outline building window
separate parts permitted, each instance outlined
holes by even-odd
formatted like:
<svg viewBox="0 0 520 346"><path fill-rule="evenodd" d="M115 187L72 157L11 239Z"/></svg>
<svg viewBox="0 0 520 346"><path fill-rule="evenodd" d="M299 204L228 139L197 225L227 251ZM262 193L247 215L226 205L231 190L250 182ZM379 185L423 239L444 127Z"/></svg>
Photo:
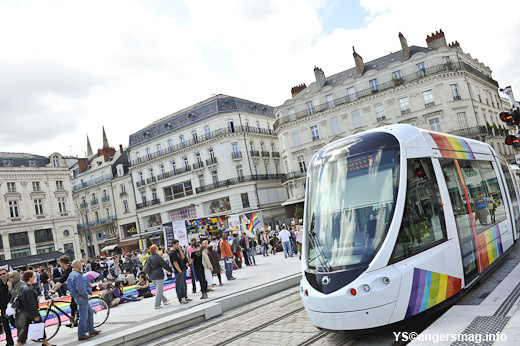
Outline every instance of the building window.
<svg viewBox="0 0 520 346"><path fill-rule="evenodd" d="M218 175L217 171L212 171L211 173L213 185L214 184L216 185L218 182Z"/></svg>
<svg viewBox="0 0 520 346"><path fill-rule="evenodd" d="M468 128L466 116L466 113L464 112L461 112L457 113L457 118L459 123L460 129L464 129Z"/></svg>
<svg viewBox="0 0 520 346"><path fill-rule="evenodd" d="M117 173L118 177L122 177L124 174L124 170L122 166L120 165L118 165L117 169Z"/></svg>
<svg viewBox="0 0 520 346"><path fill-rule="evenodd" d="M213 149L209 149L208 151L210 160L213 164L215 161L215 155Z"/></svg>
<svg viewBox="0 0 520 346"><path fill-rule="evenodd" d="M8 193L15 193L16 191L16 186L15 182L7 182L7 185Z"/></svg>
<svg viewBox="0 0 520 346"><path fill-rule="evenodd" d="M258 175L258 170L257 165L254 165L254 169L255 175Z"/></svg>
<svg viewBox="0 0 520 346"><path fill-rule="evenodd" d="M151 152L150 148L146 148L146 154L149 161L151 158Z"/></svg>
<svg viewBox="0 0 520 346"><path fill-rule="evenodd" d="M140 153L138 152L136 152L136 157L137 163L140 163L141 161Z"/></svg>
<svg viewBox="0 0 520 346"><path fill-rule="evenodd" d="M170 152L174 151L173 150L173 142L172 140L168 140L167 142L169 149Z"/></svg>
<svg viewBox="0 0 520 346"><path fill-rule="evenodd" d="M153 169L150 169L149 171L150 181L155 181L154 177L154 173Z"/></svg>
<svg viewBox="0 0 520 346"><path fill-rule="evenodd" d="M167 187L162 190L164 190L165 200L167 201L171 201L171 200L193 195L193 191L191 181L189 180L187 181L181 182Z"/></svg>
<svg viewBox="0 0 520 346"><path fill-rule="evenodd" d="M16 247L20 246L29 245L29 241L28 232L19 232L15 233L12 233L8 234L9 242L10 247Z"/></svg>
<svg viewBox="0 0 520 346"><path fill-rule="evenodd" d="M304 157L305 156L301 155L297 157L298 162L300 171L300 173L305 173L306 171L306 166L305 162Z"/></svg>
<svg viewBox="0 0 520 346"><path fill-rule="evenodd" d="M192 131L192 140L194 144L198 143L198 138L197 133L196 131Z"/></svg>
<svg viewBox="0 0 520 346"><path fill-rule="evenodd" d="M9 207L10 217L13 218L19 217L18 201L9 201Z"/></svg>
<svg viewBox="0 0 520 346"><path fill-rule="evenodd" d="M94 213L95 220L98 221L99 221L99 213L100 212L96 211Z"/></svg>
<svg viewBox="0 0 520 346"><path fill-rule="evenodd" d="M310 127L311 134L313 142L314 141L319 139L319 134L317 125L314 125Z"/></svg>
<svg viewBox="0 0 520 346"><path fill-rule="evenodd" d="M209 126L205 126L204 128L205 136L206 139L210 139L211 137L211 131Z"/></svg>
<svg viewBox="0 0 520 346"><path fill-rule="evenodd" d="M65 197L58 197L58 201L59 211L61 213L65 213L67 211Z"/></svg>
<svg viewBox="0 0 520 346"><path fill-rule="evenodd" d="M398 99L400 107L401 113L402 114L406 114L411 112L408 99L407 97L403 97Z"/></svg>
<svg viewBox="0 0 520 346"><path fill-rule="evenodd" d="M124 202L123 200L124 212L126 213L130 212L129 211L128 201L127 203L126 199Z"/></svg>
<svg viewBox="0 0 520 346"><path fill-rule="evenodd" d="M24 248L26 249L11 250L11 259L19 258L24 257L32 255L31 254L30 248Z"/></svg>
<svg viewBox="0 0 520 346"><path fill-rule="evenodd" d="M160 166L161 178L164 178L165 174L165 169L164 165L162 165Z"/></svg>
<svg viewBox="0 0 520 346"><path fill-rule="evenodd" d="M354 87L351 87L347 89L348 99L350 101L356 100L357 99L357 95Z"/></svg>
<svg viewBox="0 0 520 346"><path fill-rule="evenodd" d="M232 142L234 143L231 143L232 148L232 152L233 154L237 154L239 153L238 144L237 142Z"/></svg>
<svg viewBox="0 0 520 346"><path fill-rule="evenodd" d="M424 91L422 93L426 109L427 108L435 106L435 101L434 99L432 89Z"/></svg>
<svg viewBox="0 0 520 346"><path fill-rule="evenodd" d="M199 175L198 178L199 182L199 186L205 186L205 182L204 175Z"/></svg>
<svg viewBox="0 0 520 346"><path fill-rule="evenodd" d="M35 240L36 243L49 242L53 241L53 234L52 229L40 229L42 230L37 230L34 232Z"/></svg>
<svg viewBox="0 0 520 346"><path fill-rule="evenodd" d="M227 122L228 130L229 133L233 133L235 132L233 120L232 122L231 120Z"/></svg>
<svg viewBox="0 0 520 346"><path fill-rule="evenodd" d="M41 190L40 182L32 182L33 191L36 192L40 192Z"/></svg>
<svg viewBox="0 0 520 346"><path fill-rule="evenodd" d="M152 198L153 201L157 200L157 192L156 188L152 188L151 190ZM107 210L107 215L108 213L108 208Z"/></svg>
<svg viewBox="0 0 520 346"><path fill-rule="evenodd" d="M254 143L252 142L250 142L250 149L253 153L254 149L255 151L254 147Z"/></svg>
<svg viewBox="0 0 520 346"><path fill-rule="evenodd" d="M179 135L180 143L181 148L185 148L186 146L184 135L181 135L180 137Z"/></svg>
<svg viewBox="0 0 520 346"><path fill-rule="evenodd" d="M379 122L385 120L386 118L384 110L383 104L376 104L378 105L374 105L374 108L376 116L376 121Z"/></svg>
<svg viewBox="0 0 520 346"><path fill-rule="evenodd" d="M370 80L369 82L372 93L379 92L379 88L377 79L372 79L374 80Z"/></svg>
<svg viewBox="0 0 520 346"><path fill-rule="evenodd" d="M176 173L176 165L175 161L172 161L171 163L172 167L172 171L175 176Z"/></svg>
<svg viewBox="0 0 520 346"><path fill-rule="evenodd" d="M297 129L291 131L293 143L294 146L300 146L301 144L300 136L299 134L299 130Z"/></svg>
<svg viewBox="0 0 520 346"><path fill-rule="evenodd" d="M332 135L336 135L340 133L340 129L339 122L337 117L335 117L330 119L330 123L331 131Z"/></svg>
<svg viewBox="0 0 520 346"><path fill-rule="evenodd" d="M422 62L416 65L419 76L420 77L424 77L426 75L426 71L425 67L424 62Z"/></svg>
<svg viewBox="0 0 520 346"><path fill-rule="evenodd" d="M326 96L326 100L328 107L329 108L333 108L334 106L334 102L333 95L331 94L327 95Z"/></svg>
<svg viewBox="0 0 520 346"><path fill-rule="evenodd" d="M293 108L289 108L288 111L288 115L290 120L295 120L296 118L295 113L295 109Z"/></svg>
<svg viewBox="0 0 520 346"><path fill-rule="evenodd" d="M156 145L157 152L160 156L162 153L162 146L160 143Z"/></svg>
<svg viewBox="0 0 520 346"><path fill-rule="evenodd" d="M306 103L306 104L308 112L310 115L314 114L315 111L314 110L313 102L311 101L309 102Z"/></svg>
<svg viewBox="0 0 520 346"><path fill-rule="evenodd" d="M458 84L450 84L451 89L454 101L455 100L461 100L461 98L458 87Z"/></svg>
<svg viewBox="0 0 520 346"><path fill-rule="evenodd" d="M188 158L186 157L183 158L184 166L185 170L188 171L189 169L189 165Z"/></svg>
<svg viewBox="0 0 520 346"><path fill-rule="evenodd" d="M36 248L37 254L41 254L53 252L54 250L54 245L52 244L50 244L48 245L37 246Z"/></svg>
<svg viewBox="0 0 520 346"><path fill-rule="evenodd" d="M399 71L396 71L392 73L392 79L395 81L393 82L400 81L402 80L402 73L399 69Z"/></svg>
<svg viewBox="0 0 520 346"><path fill-rule="evenodd" d="M53 156L53 165L54 167L58 167L59 165L59 160L58 156Z"/></svg>
<svg viewBox="0 0 520 346"><path fill-rule="evenodd" d="M439 119L438 118L434 118L429 120L430 128L431 130L441 132L441 128Z"/></svg>
<svg viewBox="0 0 520 346"><path fill-rule="evenodd" d="M237 175L238 179L242 179L244 177L243 172L243 170L242 165L237 165L236 167Z"/></svg>
<svg viewBox="0 0 520 346"><path fill-rule="evenodd" d="M144 173L140 172L138 173L139 177L139 182L144 183L143 174Z"/></svg>
<svg viewBox="0 0 520 346"><path fill-rule="evenodd" d="M359 110L352 112L352 119L354 127L354 128L358 128L363 126L363 124L361 114Z"/></svg>
<svg viewBox="0 0 520 346"><path fill-rule="evenodd" d="M241 196L242 204L243 208L249 208L250 206L248 195L248 193L242 193Z"/></svg>

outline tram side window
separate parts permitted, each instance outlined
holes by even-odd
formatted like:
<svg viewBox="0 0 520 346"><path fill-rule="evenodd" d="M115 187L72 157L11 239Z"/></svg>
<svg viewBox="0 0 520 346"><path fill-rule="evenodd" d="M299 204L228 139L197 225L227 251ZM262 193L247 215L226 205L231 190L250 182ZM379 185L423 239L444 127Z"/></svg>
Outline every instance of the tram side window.
<svg viewBox="0 0 520 346"><path fill-rule="evenodd" d="M489 218L489 223L494 224L504 220L506 217L506 211L504 206L501 192L496 173L491 163L487 161L479 161L480 172L485 188L484 195L486 199L487 215ZM477 233L479 233L489 229L489 226L477 229ZM480 223L485 226L487 223Z"/></svg>
<svg viewBox="0 0 520 346"><path fill-rule="evenodd" d="M430 248L447 240L447 236L443 211L441 205L441 199L438 186L431 159L424 158L422 159L409 159L407 171L407 188L405 209L396 245L392 257L392 263L414 255Z"/></svg>

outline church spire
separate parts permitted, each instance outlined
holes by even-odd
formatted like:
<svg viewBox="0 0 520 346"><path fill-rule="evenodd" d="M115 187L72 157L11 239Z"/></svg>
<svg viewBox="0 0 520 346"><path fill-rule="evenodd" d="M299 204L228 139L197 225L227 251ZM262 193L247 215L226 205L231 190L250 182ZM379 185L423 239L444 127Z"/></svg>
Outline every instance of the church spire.
<svg viewBox="0 0 520 346"><path fill-rule="evenodd" d="M103 125L103 148L105 148L109 147L108 141L107 138L104 127Z"/></svg>
<svg viewBox="0 0 520 346"><path fill-rule="evenodd" d="M87 136L87 157L89 157L93 155L92 147L91 146L88 135Z"/></svg>

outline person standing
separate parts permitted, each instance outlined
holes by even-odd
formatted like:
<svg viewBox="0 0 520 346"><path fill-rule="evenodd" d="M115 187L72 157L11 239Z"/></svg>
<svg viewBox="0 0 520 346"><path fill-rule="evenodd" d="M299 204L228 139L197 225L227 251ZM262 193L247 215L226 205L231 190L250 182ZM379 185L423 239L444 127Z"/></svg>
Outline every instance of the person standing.
<svg viewBox="0 0 520 346"><path fill-rule="evenodd" d="M301 259L302 250L303 234L303 227L299 226L298 227L296 233L296 241L298 249L299 257L300 261Z"/></svg>
<svg viewBox="0 0 520 346"><path fill-rule="evenodd" d="M228 280L229 281L234 280L236 279L232 276L233 264L233 257L230 246L225 233L223 233L221 239L220 243L221 257L224 261L225 265L226 276Z"/></svg>
<svg viewBox="0 0 520 346"><path fill-rule="evenodd" d="M221 286L223 285L221 275L220 257L216 251L214 251L213 245L209 245L207 249L208 251L207 253L211 263L212 267L212 274L217 276L219 281L219 285ZM215 284L212 285L215 286Z"/></svg>
<svg viewBox="0 0 520 346"><path fill-rule="evenodd" d="M49 285L49 277L47 273L47 268L44 267L42 270L42 273L40 274L40 278L44 293L44 297L47 298L49 290L50 290Z"/></svg>
<svg viewBox="0 0 520 346"><path fill-rule="evenodd" d="M93 322L93 311L88 300L88 296L92 294L92 291L85 278L81 273L82 263L78 260L74 260L71 265L72 271L69 275L68 282L68 286L70 294L74 299L78 305L79 309L78 334L78 340L83 340L88 339L100 333L100 331L94 329Z"/></svg>
<svg viewBox="0 0 520 346"><path fill-rule="evenodd" d="M194 250L192 246L192 244L197 240L194 238L192 239L191 240L190 245L186 248L187 254L188 259L190 259L188 265L189 263L190 270L190 274L192 286L192 292L195 293L196 293L196 283L197 279L196 272L195 274L193 263L192 265L191 255Z"/></svg>
<svg viewBox="0 0 520 346"><path fill-rule="evenodd" d="M66 285L69 276L72 271L72 267L70 265L70 258L66 255L64 255L59 258L61 268L64 270L60 278L55 278L56 285L49 291L53 294L63 286L61 285ZM77 315L77 305L74 298L72 296L70 305L72 321L70 322L75 324L77 323L76 319Z"/></svg>
<svg viewBox="0 0 520 346"><path fill-rule="evenodd" d="M188 299L187 293L186 274L188 261L181 247L180 248L179 240L174 239L172 243L172 251L170 251L170 261L173 267L175 275L175 283L176 293L180 304L186 304L193 299Z"/></svg>
<svg viewBox="0 0 520 346"><path fill-rule="evenodd" d="M253 241L245 234L247 233L242 233L242 238L240 241L240 246L244 251L244 256L246 261L246 265L248 263L251 265L256 265L255 259L254 256L254 250Z"/></svg>
<svg viewBox="0 0 520 346"><path fill-rule="evenodd" d="M25 283L20 288L19 300L20 306L16 312L16 325L18 333L18 338L16 344L18 346L25 344L27 340L28 327L33 322L41 322L41 317L38 311L39 307L38 300L38 294L33 285L36 279L35 273L30 270L23 272L23 280ZM42 345L50 346L51 344L46 339L44 330L44 336L42 341Z"/></svg>
<svg viewBox="0 0 520 346"><path fill-rule="evenodd" d="M6 337L5 341L8 343L5 345L14 345L14 343L11 332L10 324L14 326L15 325L13 316L7 316L6 311L7 306L11 299L11 296L9 292L8 279L8 273L6 269L2 268L0 270L0 308L1 314L0 319L2 323Z"/></svg>
<svg viewBox="0 0 520 346"><path fill-rule="evenodd" d="M203 259L203 255L199 243L196 242L192 244L193 251L191 257L193 261L193 265L195 273L199 280L202 295L201 299L208 299L207 290L208 292L207 282L205 278Z"/></svg>
<svg viewBox="0 0 520 346"><path fill-rule="evenodd" d="M285 258L289 257L287 256L293 257L292 248L291 249L290 238L290 233L286 228L286 226L283 226L281 231L279 233L280 240L282 244L283 249Z"/></svg>
<svg viewBox="0 0 520 346"><path fill-rule="evenodd" d="M212 264L208 255L208 248L207 250L208 245L202 245L201 248L203 259L204 273L208 288L207 290L209 291L213 291L212 287L213 283Z"/></svg>
<svg viewBox="0 0 520 346"><path fill-rule="evenodd" d="M263 249L263 256L265 257L269 256L268 249L269 244L270 240L268 233L265 229L262 233L261 238L262 245Z"/></svg>
<svg viewBox="0 0 520 346"><path fill-rule="evenodd" d="M163 293L164 279L164 275L163 270L165 270L171 274L170 268L166 263L161 256L157 254L158 250L157 244L156 246L155 244L150 247L150 255L147 260L149 262L145 265L149 266L149 276L156 288L155 310L156 309L162 308L161 301L165 305L169 304L170 300L164 297Z"/></svg>

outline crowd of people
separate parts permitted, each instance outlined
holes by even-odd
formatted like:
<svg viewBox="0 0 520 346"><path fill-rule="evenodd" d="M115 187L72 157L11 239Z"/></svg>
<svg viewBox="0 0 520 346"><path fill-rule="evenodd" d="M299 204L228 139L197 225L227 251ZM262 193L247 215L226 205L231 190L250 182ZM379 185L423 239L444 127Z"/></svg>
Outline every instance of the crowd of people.
<svg viewBox="0 0 520 346"><path fill-rule="evenodd" d="M182 246L178 240L174 240L170 250L154 245L144 251L139 250L125 254L108 257L104 256L82 261L76 260L71 262L67 256L62 256L54 266L30 267L26 270L10 271L0 268L0 317L6 337L7 345L14 345L10 325L14 326L18 330L17 346L26 343L29 323L40 321L38 306L40 299L47 299L54 294L61 296L71 295L71 323L78 326L78 340L85 340L97 335L100 331L93 328L92 310L88 302L88 297L94 291L101 293L101 297L112 307L128 302L134 302L155 296L155 309L159 309L171 302L163 294L164 281L175 279L175 287L177 298L180 304L189 304L187 279L191 278L191 291L196 294L198 281L201 295L200 299L208 299L208 294L218 285L223 286L221 273L224 272L228 281L235 280L233 269L241 268L243 264L247 266L256 266L255 254L263 253L264 257L277 252L276 247L281 243L285 257L291 257L296 253L301 253L302 230L295 226L287 228L284 224L279 232L266 228L254 237L250 237L245 234L223 234L200 242L193 238L188 246ZM137 293L125 293L124 286L132 286ZM9 303L16 313L11 317L7 312ZM41 344L50 345L44 338ZM155 294L152 293L151 284L155 287Z"/></svg>

